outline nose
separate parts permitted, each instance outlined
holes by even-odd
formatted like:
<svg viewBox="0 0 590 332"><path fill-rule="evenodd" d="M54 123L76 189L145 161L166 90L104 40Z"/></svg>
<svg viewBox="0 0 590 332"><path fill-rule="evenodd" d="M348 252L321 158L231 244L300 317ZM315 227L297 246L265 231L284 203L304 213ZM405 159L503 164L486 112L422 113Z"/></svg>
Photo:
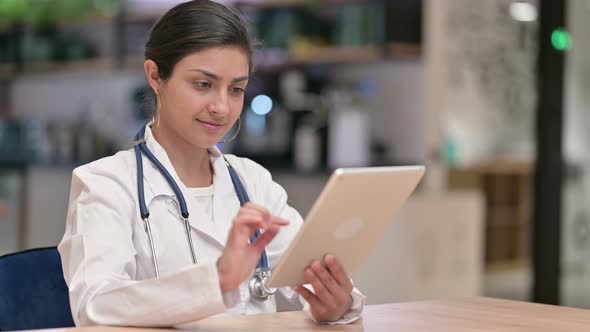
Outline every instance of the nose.
<svg viewBox="0 0 590 332"><path fill-rule="evenodd" d="M229 109L229 104L228 106L229 99L228 92L226 91L221 91L215 95L215 99L211 102L210 109L213 113L218 113L216 114L224 115L228 113Z"/></svg>

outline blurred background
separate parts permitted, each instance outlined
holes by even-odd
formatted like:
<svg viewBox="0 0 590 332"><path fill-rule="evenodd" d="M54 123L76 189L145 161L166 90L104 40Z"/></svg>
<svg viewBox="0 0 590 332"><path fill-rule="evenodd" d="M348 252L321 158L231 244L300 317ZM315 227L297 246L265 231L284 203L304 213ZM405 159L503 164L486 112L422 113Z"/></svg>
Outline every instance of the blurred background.
<svg viewBox="0 0 590 332"><path fill-rule="evenodd" d="M255 53L255 78L249 84L242 116L243 127L236 140L221 147L222 151L248 157L267 167L289 194L290 202L304 217L335 167L425 164L428 173L361 272L353 278L373 303L480 295L590 308L590 209L585 200L590 191L590 93L590 41L584 36L590 12L590 0L371 0L285 0L219 1L236 7L249 23L252 36L264 43ZM181 0L0 0L0 255L29 248L58 245L64 230L71 172L77 166L130 147L135 130L151 118L151 105L144 100L147 86L142 67L145 39L158 17Z"/></svg>

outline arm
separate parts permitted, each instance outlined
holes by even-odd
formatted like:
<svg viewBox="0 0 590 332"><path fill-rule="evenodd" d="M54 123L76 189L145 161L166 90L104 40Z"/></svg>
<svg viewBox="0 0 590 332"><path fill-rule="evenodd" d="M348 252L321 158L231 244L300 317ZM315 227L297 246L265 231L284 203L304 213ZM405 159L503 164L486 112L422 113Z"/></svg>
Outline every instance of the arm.
<svg viewBox="0 0 590 332"><path fill-rule="evenodd" d="M136 203L129 189L132 185L111 171L103 171L85 166L76 170L73 175L66 229L64 236L58 248L61 254L65 280L68 284L73 318L78 326L99 324L137 326L171 326L203 318L225 310L220 288L219 276L215 264L194 265L160 279L136 280L136 252L132 239L132 222L138 222ZM109 165L108 169L126 169L120 165Z"/></svg>

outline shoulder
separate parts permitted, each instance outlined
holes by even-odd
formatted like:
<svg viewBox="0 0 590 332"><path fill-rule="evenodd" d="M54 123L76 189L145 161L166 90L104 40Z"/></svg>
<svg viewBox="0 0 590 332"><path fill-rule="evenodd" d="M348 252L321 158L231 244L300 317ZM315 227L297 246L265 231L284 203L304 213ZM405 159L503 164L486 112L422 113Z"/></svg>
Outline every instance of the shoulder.
<svg viewBox="0 0 590 332"><path fill-rule="evenodd" d="M118 176L122 176L122 174L135 165L135 160L131 158L133 157L132 151L128 150L126 151L120 151L113 155L99 159L78 167L74 169L74 174L81 176L89 175Z"/></svg>
<svg viewBox="0 0 590 332"><path fill-rule="evenodd" d="M84 187L90 189L97 189L101 188L113 191L117 191L117 189L123 189L131 194L135 181L133 176L135 173L135 164L136 164L132 150L118 152L114 155L100 159L78 167L74 169L72 176L72 186Z"/></svg>

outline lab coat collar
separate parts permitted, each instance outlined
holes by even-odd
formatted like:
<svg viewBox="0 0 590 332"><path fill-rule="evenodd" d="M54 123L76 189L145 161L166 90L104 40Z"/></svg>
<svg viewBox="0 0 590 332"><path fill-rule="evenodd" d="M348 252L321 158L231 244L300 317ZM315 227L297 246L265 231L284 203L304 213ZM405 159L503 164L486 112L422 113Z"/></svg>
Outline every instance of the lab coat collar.
<svg viewBox="0 0 590 332"><path fill-rule="evenodd" d="M228 211L233 211L232 207L236 204L239 209L239 202L235 193L228 170L221 152L215 145L208 149L214 173L213 180L213 217L220 222L211 223L202 221L207 218L177 174L166 152L153 136L150 126L151 123L146 125L145 140L147 147L169 172L184 195L189 213L189 220L192 228L214 239L219 245L224 246L227 240L230 224L220 221L232 220L233 216L227 215ZM158 196L165 195L177 201L177 198L172 189L156 167L143 154L144 180L147 184L146 189L146 204L150 204L151 200ZM180 223L180 212L177 204L173 204L170 211ZM227 206L228 198L232 201L237 201L231 207ZM231 200L232 194L236 198Z"/></svg>

